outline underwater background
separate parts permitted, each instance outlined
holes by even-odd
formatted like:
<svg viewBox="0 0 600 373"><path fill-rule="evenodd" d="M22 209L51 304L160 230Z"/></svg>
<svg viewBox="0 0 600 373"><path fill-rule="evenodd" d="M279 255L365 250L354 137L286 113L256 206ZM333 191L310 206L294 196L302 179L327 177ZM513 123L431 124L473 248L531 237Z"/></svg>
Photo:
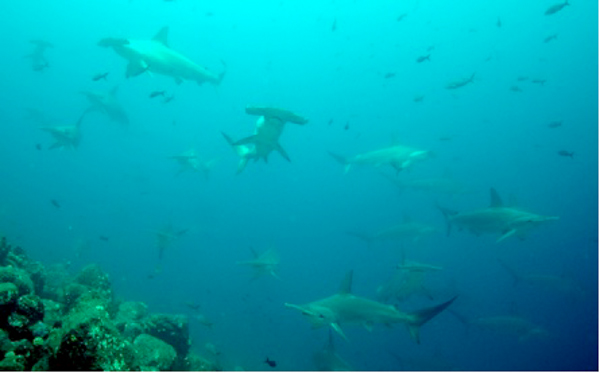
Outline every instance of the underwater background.
<svg viewBox="0 0 600 373"><path fill-rule="evenodd" d="M1 102L0 234L46 265L63 262L73 273L93 262L107 272L118 298L144 302L152 312L189 315L192 350L205 355L206 343L216 346L223 370L314 370L313 354L327 344L328 328L313 329L298 311L284 307L284 303L304 304L334 294L347 271L354 270L353 293L372 300L404 259L444 268L425 275L423 285L429 293L389 302L408 312L458 297L451 307L422 327L420 344L415 343L402 325L389 328L377 324L371 332L359 325L341 325L349 340L334 335L336 353L357 370L594 370L598 369L598 2L589 0L573 0L553 14L544 14L560 0L428 1L245 1L153 0L57 1L27 0L2 3ZM169 26L169 46L212 72L227 71L220 85L176 80L150 72L126 79L126 60L97 43L106 37L150 39L164 26ZM512 236L496 244L497 237L453 229L449 237L438 204L461 212L489 207L492 186L506 202L512 198L521 209L560 219L538 226L523 239ZM253 133L257 117L245 114L246 105L278 106L295 112L310 120L304 126L288 124L279 140L292 162L275 152L267 160L252 161L236 176L239 158L219 132L241 139ZM75 149L52 149L53 138L39 127L73 125L91 105L81 91L109 92L114 87L130 122L122 127L100 112L89 112L83 120L81 144ZM395 144L430 150L435 156L399 172L390 167L354 166L347 172L328 152L350 156ZM410 219L437 229L425 238L366 243L347 232L373 232ZM464 321L493 316L508 316L530 321L545 331L532 337L481 328ZM396 181L446 177L469 187L465 194L399 189L381 173ZM252 269L236 264L272 247L281 257L276 276L253 277ZM209 172L181 172L172 157L193 148L205 159L216 159ZM54 45L45 50L47 65L36 66L26 57L34 47L30 40L45 40ZM159 254L156 235L167 227L183 233ZM549 286L515 280L514 273L553 276ZM211 328L198 322L192 304L212 323ZM472 81L452 90L449 84L471 77ZM274 368L264 363L266 357L278 363Z"/></svg>

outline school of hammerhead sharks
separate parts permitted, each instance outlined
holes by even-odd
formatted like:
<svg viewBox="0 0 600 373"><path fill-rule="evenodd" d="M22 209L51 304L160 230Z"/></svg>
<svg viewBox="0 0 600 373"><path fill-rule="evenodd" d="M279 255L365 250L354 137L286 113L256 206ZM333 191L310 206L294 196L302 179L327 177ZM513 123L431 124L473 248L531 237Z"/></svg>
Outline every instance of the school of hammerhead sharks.
<svg viewBox="0 0 600 373"><path fill-rule="evenodd" d="M284 303L286 307L299 311L308 318L313 327L330 326L330 344L332 331L347 339L342 326L348 324L359 324L370 330L374 324L405 324L413 340L420 343L419 328L450 306L457 297L451 298L431 307L411 312L403 312L388 302L405 298L409 293L421 290L424 273L440 270L441 267L404 260L397 268L397 275L389 284L378 289L378 301L354 295L351 290L353 272L349 271L334 295L305 304ZM126 78L132 78L145 73L163 75L173 79L179 84L185 81L192 81L200 85L207 83L219 86L226 72L217 73L211 72L170 47L168 40L169 27L163 27L153 38L146 40L119 38L106 38L99 41L98 46L112 50L127 61ZM496 243L513 237L522 238L532 229L547 222L558 220L556 216L544 216L505 204L496 190L491 188L489 206L469 211L459 212L437 205L445 220L448 234L453 226L477 234L493 234L498 236ZM266 160L274 150L289 162L290 158L279 141L286 124L305 125L308 119L287 109L255 105L246 107L246 114L257 117L254 133L237 141L223 132L223 137L239 157L237 173L244 171L250 161ZM83 119L91 111L100 111L116 122L128 124L128 117L115 97L116 89L106 94L84 92L91 105L73 125L42 127L55 141L49 148L75 149L80 145ZM396 173L431 158L431 151L399 145L394 145L349 157L330 153L333 159L341 164L346 172L353 166L391 167ZM407 220L401 223L370 234L350 233L367 242L410 238L415 241L431 232L432 228ZM515 316L499 316L467 321L485 327L515 331L521 339L545 333L543 328ZM252 267L258 275L267 274L277 277L278 255L271 249L261 253L254 253L254 258L237 263ZM390 180L402 188L447 190L451 193L461 188L447 179L426 179L401 182L389 176ZM202 159L194 149L172 157L182 168L207 173L212 164ZM44 52L52 44L36 39L35 49L30 56L33 70L40 71L48 67ZM330 352L320 369L349 369L350 365L341 359L330 347ZM184 233L168 229L157 234L160 256L169 243ZM525 276L517 274L513 269L503 264L516 281L549 282L559 280L550 276ZM474 75L446 85L446 89L458 89L473 82ZM163 95L165 100L171 99L162 92L154 92L155 96ZM97 80L107 78L104 73L93 78Z"/></svg>

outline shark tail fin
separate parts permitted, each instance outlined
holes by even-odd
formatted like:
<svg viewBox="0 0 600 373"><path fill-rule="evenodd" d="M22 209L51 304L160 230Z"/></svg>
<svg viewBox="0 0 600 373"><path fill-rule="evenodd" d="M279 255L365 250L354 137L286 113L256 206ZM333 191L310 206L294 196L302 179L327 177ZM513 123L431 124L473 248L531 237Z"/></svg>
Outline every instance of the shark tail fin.
<svg viewBox="0 0 600 373"><path fill-rule="evenodd" d="M411 336L417 343L420 343L419 334L419 328L437 315L448 307L457 297L455 297L441 304L428 308L423 309L409 314L408 328Z"/></svg>
<svg viewBox="0 0 600 373"><path fill-rule="evenodd" d="M437 209L443 214L446 225L446 235L449 236L451 232L452 224L450 218L455 215L457 214L457 212L453 210L443 207L436 201L435 204Z"/></svg>
<svg viewBox="0 0 600 373"><path fill-rule="evenodd" d="M350 164L347 158L340 155L336 154L332 152L328 152L329 155L333 157L336 161L344 166L345 166L345 168L344 172L346 173L348 172L350 168Z"/></svg>

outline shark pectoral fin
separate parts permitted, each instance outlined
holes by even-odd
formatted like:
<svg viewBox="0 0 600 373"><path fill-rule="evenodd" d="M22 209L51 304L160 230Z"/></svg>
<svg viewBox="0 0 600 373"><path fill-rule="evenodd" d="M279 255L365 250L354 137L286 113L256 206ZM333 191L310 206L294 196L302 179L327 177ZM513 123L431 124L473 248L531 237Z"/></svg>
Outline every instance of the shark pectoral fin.
<svg viewBox="0 0 600 373"><path fill-rule="evenodd" d="M281 145L278 143L276 143L275 146L276 150L289 162L291 162L291 161L288 155Z"/></svg>
<svg viewBox="0 0 600 373"><path fill-rule="evenodd" d="M372 332L373 328L373 324L369 322L364 323L363 325L367 331Z"/></svg>
<svg viewBox="0 0 600 373"><path fill-rule="evenodd" d="M338 323L333 322L333 323L330 324L333 329L342 337L346 340L348 340L347 336L345 334Z"/></svg>
<svg viewBox="0 0 600 373"><path fill-rule="evenodd" d="M239 140L233 143L232 145L236 146L250 144L254 144L256 141L257 137L256 135L252 135L252 136L247 137Z"/></svg>
<svg viewBox="0 0 600 373"><path fill-rule="evenodd" d="M498 243L504 240L505 239L510 237L516 233L517 233L517 230L515 229L509 229L511 230L506 231L501 237L496 240L496 243Z"/></svg>
<svg viewBox="0 0 600 373"><path fill-rule="evenodd" d="M148 65L142 60L138 60L133 60L128 64L126 72L126 78L138 76L144 72L148 69Z"/></svg>

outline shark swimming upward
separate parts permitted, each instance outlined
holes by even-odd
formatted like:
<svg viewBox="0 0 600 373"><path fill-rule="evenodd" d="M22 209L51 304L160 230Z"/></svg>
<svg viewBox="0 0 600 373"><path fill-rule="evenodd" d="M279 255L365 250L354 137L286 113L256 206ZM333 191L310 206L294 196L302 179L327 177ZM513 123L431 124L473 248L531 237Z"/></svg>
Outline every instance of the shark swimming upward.
<svg viewBox="0 0 600 373"><path fill-rule="evenodd" d="M287 122L302 125L306 124L309 120L288 110L273 107L249 106L246 109L246 114L260 116L257 120L254 134L234 142L227 134L222 133L226 140L233 148L240 157L240 161L238 165L237 174L243 171L250 159L254 159L255 162L262 158L266 163L272 150L280 153L282 157L289 162L290 158L279 142L279 139Z"/></svg>
<svg viewBox="0 0 600 373"><path fill-rule="evenodd" d="M117 54L128 60L128 64L126 72L126 78L137 76L145 72L154 73L171 77L179 84L186 80L195 81L200 85L206 82L219 85L223 78L225 73L216 74L195 63L183 55L170 48L168 41L168 27L164 27L150 40L125 39L117 38L104 38L97 44L100 46L113 48Z"/></svg>
<svg viewBox="0 0 600 373"><path fill-rule="evenodd" d="M338 293L323 299L300 305L285 303L286 307L298 310L309 319L314 328L329 325L344 338L348 339L341 328L341 324L361 324L370 331L374 324L382 324L390 326L397 323L406 324L411 336L416 342L420 344L419 333L419 328L449 306L457 297L432 307L423 309L410 313L401 312L393 306L365 298L356 296L351 293L352 271L349 271L343 281Z"/></svg>
<svg viewBox="0 0 600 373"><path fill-rule="evenodd" d="M523 239L528 232L542 223L550 221L558 220L558 217L540 215L512 207L505 206L494 188L491 188L490 192L491 202L489 208L463 212L458 212L439 206L437 206L444 216L447 227L447 233L449 236L452 226L456 226L461 229L465 229L478 236L485 233L500 234L500 237L495 241L498 243L512 236L515 236Z"/></svg>

